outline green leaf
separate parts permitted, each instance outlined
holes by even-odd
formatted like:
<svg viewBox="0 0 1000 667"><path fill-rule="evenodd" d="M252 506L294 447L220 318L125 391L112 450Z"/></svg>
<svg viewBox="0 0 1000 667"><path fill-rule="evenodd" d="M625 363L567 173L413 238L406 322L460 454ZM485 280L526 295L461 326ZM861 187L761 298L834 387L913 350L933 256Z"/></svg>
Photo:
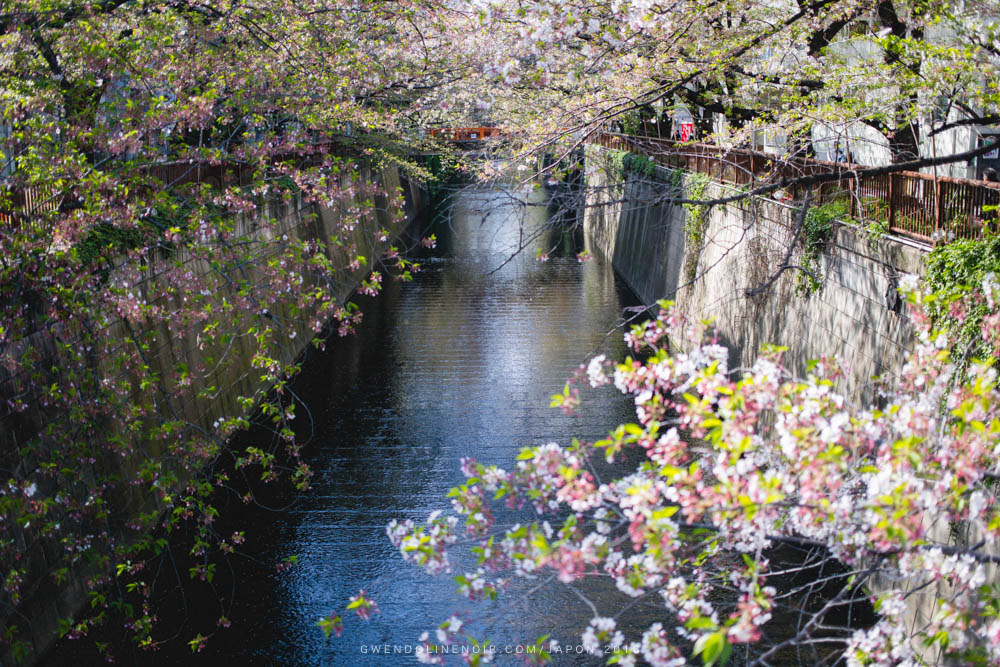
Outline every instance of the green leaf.
<svg viewBox="0 0 1000 667"><path fill-rule="evenodd" d="M679 511L679 506L668 506L652 512L651 517L653 520L662 519L666 519L671 517Z"/></svg>
<svg viewBox="0 0 1000 667"><path fill-rule="evenodd" d="M696 643L694 649L694 655L701 655L704 667L711 667L717 663L721 665L725 663L731 653L731 647L729 644L725 629L721 629L711 634L702 635Z"/></svg>
<svg viewBox="0 0 1000 667"><path fill-rule="evenodd" d="M639 436L643 435L643 429L636 424L632 423L627 423L623 425L626 432L632 435Z"/></svg>
<svg viewBox="0 0 1000 667"><path fill-rule="evenodd" d="M710 619L712 618L704 616L695 616L683 624L690 630L698 630L715 629L718 625ZM708 635L703 635L695 645L695 655L700 652L697 647L702 643Z"/></svg>

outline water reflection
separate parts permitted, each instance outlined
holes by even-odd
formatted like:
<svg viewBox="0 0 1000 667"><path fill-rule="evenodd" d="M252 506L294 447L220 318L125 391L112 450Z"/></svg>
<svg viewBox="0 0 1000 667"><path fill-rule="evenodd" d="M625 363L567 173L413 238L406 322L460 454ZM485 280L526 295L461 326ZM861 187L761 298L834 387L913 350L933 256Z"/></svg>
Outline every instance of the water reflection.
<svg viewBox="0 0 1000 667"><path fill-rule="evenodd" d="M596 439L629 412L627 402L608 392L606 402L587 419L570 418L548 408L548 396L559 390L572 370L596 349L616 354L619 336L605 337L620 313L619 293L609 266L596 261L580 265L573 255L536 262L535 249L549 250L558 231L547 228L544 194L537 190L464 191L453 200L450 217L437 230L442 252L430 260L417 282L376 306L389 308L383 366L364 369L355 386L317 441L315 465L323 471L317 491L296 514L294 526L282 548L299 555L301 566L282 585L278 615L286 652L276 655L300 664L324 661L353 664L386 660L361 651L367 645L413 646L421 634L455 611L467 617L473 635L515 645L549 632L569 639L567 613L582 614L567 591L522 601L510 594L496 603L474 604L457 597L449 577L431 578L402 562L384 536L384 525L391 517L425 518L430 511L444 507L446 490L460 482L459 460L470 455L484 462L510 465L519 447L575 435ZM348 620L348 638L329 643L319 640L314 619L343 603L361 587L377 598L383 611L367 625ZM474 569L474 563L457 561L455 572Z"/></svg>
<svg viewBox="0 0 1000 667"><path fill-rule="evenodd" d="M458 597L451 577L430 577L402 561L384 535L384 527L391 518L424 519L432 510L447 508L446 490L462 481L458 463L463 456L510 466L520 446L576 437L596 440L629 414L629 401L614 392L604 392L588 405L587 417L569 417L548 407L548 399L590 354L602 351L613 357L621 354L620 334L609 335L627 299L608 265L597 259L580 264L573 251L561 256L564 231L548 228L544 190L512 188L458 192L434 231L440 242L411 285L391 285L376 299L364 305L365 321L357 337L339 341L325 354L315 356L295 385L310 407L303 420L315 434L308 456L316 474L311 492L282 514L255 513L249 520L257 525L248 535L258 561L237 572L232 628L214 637L195 657L184 646L158 653L160 664L415 664L412 652L420 636L454 612L467 619L469 633L502 646L528 642L545 633L574 645L591 615L568 589L550 586L525 599L521 594L538 583L517 581L497 602L473 603ZM315 625L318 618L344 605L362 587L377 600L382 611L368 623L346 618L343 638L326 642ZM274 574L272 565L294 554L300 563L287 574ZM472 561L456 560L455 573L475 569ZM536 252L557 248L548 262L535 261ZM187 612L212 601L189 600ZM581 657L573 655L557 662L578 665ZM402 653L383 656L385 645Z"/></svg>
<svg viewBox="0 0 1000 667"><path fill-rule="evenodd" d="M414 664L418 638L455 612L467 622L467 632L500 648L533 642L539 635L552 634L569 653L556 654L556 665L604 663L577 653L580 635L592 615L571 590L557 583L515 580L497 602L473 603L458 596L450 577L431 577L403 562L384 535L391 518L425 519L432 510L447 508L446 491L462 481L458 461L465 456L509 467L523 445L602 438L613 425L634 419L629 401L612 390L585 395L585 417L569 417L547 407L549 398L590 354L602 352L613 358L624 355L620 333L612 332L623 307L636 304L599 257L581 264L576 260L577 241L570 232L548 227L544 191L512 188L460 191L435 226L439 247L421 260L425 268L411 285L388 282L382 295L361 304L366 316L357 336L333 341L327 352L312 354L293 388L305 400L296 423L300 439L310 439L309 462L315 472L312 489L280 513L255 510L226 499L221 519L247 531L245 559L233 558L211 585L171 587L172 571L151 573L159 590L172 590L161 609L162 628L179 628L177 638L155 653L134 653L120 637L110 639L124 664L243 665L321 665ZM359 589L365 589L382 609L369 623L345 617L345 636L327 641L316 626L317 619L343 607ZM618 624L636 638L654 620L673 625L656 595L632 608ZM629 603L606 577L581 583L604 614ZM98 664L88 643L63 643L47 664ZM194 655L183 641L211 626L221 613L229 613L233 626L212 636L203 651ZM775 622L775 640L794 629L797 617ZM497 514L502 523L534 519L528 512ZM454 573L475 570L473 561L456 558ZM282 574L275 565L296 556L299 565ZM294 499L279 493L268 500L277 507ZM520 664L515 654L498 658L497 664ZM771 664L801 664L796 654ZM547 263L534 259L538 250L552 253ZM738 649L732 663L744 663L748 654ZM775 553L775 560L804 556ZM248 432L247 440L266 436Z"/></svg>

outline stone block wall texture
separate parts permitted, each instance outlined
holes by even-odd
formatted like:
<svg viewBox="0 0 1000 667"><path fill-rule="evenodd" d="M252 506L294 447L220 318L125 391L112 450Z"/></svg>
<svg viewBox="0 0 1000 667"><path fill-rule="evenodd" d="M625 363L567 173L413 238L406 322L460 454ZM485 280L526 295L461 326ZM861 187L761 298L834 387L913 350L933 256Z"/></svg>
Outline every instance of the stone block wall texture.
<svg viewBox="0 0 1000 667"><path fill-rule="evenodd" d="M588 145L584 226L588 249L613 259L614 268L647 305L659 299L672 299L690 318L713 318L730 352L730 367L751 365L763 343L789 347L784 358L788 369L802 377L808 360L835 355L847 363L847 376L838 388L850 402L868 404L876 398L874 377L891 378L913 341L913 331L894 292L901 274L923 274L924 249L886 238L869 243L856 228L840 224L820 259L822 288L807 298L796 294L796 270L785 271L762 297L745 297L746 289L762 284L783 262L796 225L794 209L767 199L717 205L708 211L702 243L692 248L683 229L690 214L683 206L664 203L664 196L681 196L677 186L698 177L688 174L675 175L660 168L654 178L614 170L605 149ZM907 597L906 616L911 627L920 628L935 615L937 596L948 596L942 583ZM939 520L927 528L931 539L965 546L977 543L985 535L981 525L953 526ZM710 182L703 195L704 200L734 195L732 187ZM874 594L898 587L898 582L876 578L869 583ZM941 656L922 647L913 647L930 664L940 664ZM997 566L988 566L989 580L997 581ZM797 264L802 251L796 249L790 263Z"/></svg>
<svg viewBox="0 0 1000 667"><path fill-rule="evenodd" d="M0 626L17 625L20 638L29 640L33 648L25 664L32 664L58 636L59 620L73 617L87 601L86 577L91 574L84 566L71 573L64 583L57 585L51 575L58 562L58 545L28 537L14 527L29 571L22 587L22 602L15 612L9 605L0 605ZM261 384L259 370L251 367L253 348L244 331L232 331L236 334L227 353L229 361L223 365L207 364L213 371L197 379L170 406L187 423L210 430L217 419L243 415L247 412L238 399L268 389ZM356 203L368 198L375 202L374 214L368 216L350 233L358 251L374 262L425 206L425 194L419 185L406 181L396 166L376 170L362 164L360 180L354 184ZM269 241L258 229L257 216L266 216L278 222L275 234L319 242L327 246L327 255L335 266L346 266L352 257L346 257L348 243L337 244L333 240L344 235L339 228L341 212L355 202L343 202L340 208L321 207L299 201L289 205L262 205L256 214L239 218L236 226L260 245L255 264L243 268L247 279L253 283L270 256ZM5 457L4 465L30 470L31 460L18 459L16 454L24 442L32 438L53 416L36 407L20 414L0 414L0 452ZM194 330L181 337L166 335L165 330L156 338L162 343L147 353L151 369L162 376L182 362L195 369L215 350L199 349ZM313 322L275 312L273 318L282 322L281 334L287 341L280 351L282 365L296 363L313 337ZM344 270L340 282L331 288L339 302L349 299L358 283L373 269L372 264L354 271ZM152 497L133 496L125 512L133 516L157 507ZM399 189L404 194L404 222L393 227L394 213L390 199ZM0 398L17 391L16 379L0 375ZM109 329L105 334L127 346L129 336L123 325ZM201 275L213 269L201 260L189 259L190 270ZM234 287L214 293L213 306L234 295ZM213 387L214 400L198 400L198 391ZM147 448L153 454L164 451L165 442L148 443ZM0 665L14 664L13 658L0 647ZM387 242L376 241L380 227L391 232ZM129 468L139 464L127 461L108 463ZM158 272L153 266L146 281L156 281ZM139 284L136 289L148 290L149 284Z"/></svg>
<svg viewBox="0 0 1000 667"><path fill-rule="evenodd" d="M837 355L847 366L847 379L839 389L852 399L867 401L874 399L877 377L888 377L899 365L913 335L895 290L900 275L923 272L924 250L886 238L870 243L852 226L838 225L820 260L822 287L809 297L796 295L797 270L785 270L764 295L747 298L746 291L765 282L782 265L795 228L794 209L779 203L758 198L713 206L703 213L705 221L701 242L694 248L684 227L692 214L684 207L663 201L666 196L679 196L680 188L697 177L690 174L675 175L661 168L652 178L629 171L620 176L610 167L606 149L589 145L587 157L587 194L584 219L587 248L612 259L615 269L647 305L659 299L671 299L691 318L712 318L731 353L731 365L750 365L763 344L786 345L785 362L794 373L805 374L807 360ZM709 182L702 196L704 201L736 194L730 186ZM797 248L790 263L797 264L801 253Z"/></svg>

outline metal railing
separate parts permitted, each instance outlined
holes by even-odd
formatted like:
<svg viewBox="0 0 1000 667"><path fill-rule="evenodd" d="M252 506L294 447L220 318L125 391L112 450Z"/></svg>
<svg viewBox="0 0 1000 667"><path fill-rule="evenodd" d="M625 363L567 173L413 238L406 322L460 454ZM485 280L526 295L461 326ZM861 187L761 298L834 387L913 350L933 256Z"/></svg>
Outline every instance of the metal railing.
<svg viewBox="0 0 1000 667"><path fill-rule="evenodd" d="M853 173L866 168L860 165L830 162L806 158L783 158L777 155L741 148L729 149L707 144L681 143L674 140L601 132L594 142L612 149L642 153L663 166L703 173L716 180L739 186L756 186L783 182L820 173L843 175L817 187L813 194L814 204L846 197L849 201L849 215L856 220L886 222L891 233L930 243L958 238L981 239L988 227L996 231L1000 198L1000 184L907 171L867 176ZM801 187L790 185L783 194L794 200L802 195Z"/></svg>
<svg viewBox="0 0 1000 667"><path fill-rule="evenodd" d="M164 187L175 187L187 184L200 184L205 183L217 188L249 186L254 181L255 165L232 161L220 162L206 159L198 160L187 159L151 163L137 167L144 184L139 187L155 190ZM63 200L63 192L43 185L20 187L0 184L0 225L11 226L35 219L58 210ZM349 155L334 143L323 145L323 154L336 155L343 157ZM317 162L317 154L296 158L303 166Z"/></svg>

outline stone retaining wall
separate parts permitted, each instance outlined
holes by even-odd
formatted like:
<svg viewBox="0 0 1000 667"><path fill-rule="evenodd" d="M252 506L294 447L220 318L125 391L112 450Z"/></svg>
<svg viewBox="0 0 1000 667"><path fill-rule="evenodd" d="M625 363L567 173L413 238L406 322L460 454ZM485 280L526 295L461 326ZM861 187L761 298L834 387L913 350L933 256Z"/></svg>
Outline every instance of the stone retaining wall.
<svg viewBox="0 0 1000 667"><path fill-rule="evenodd" d="M8 537L15 530L28 571L22 586L22 601L15 610L8 604L0 606L0 627L18 626L17 638L30 642L32 649L24 664L32 664L57 638L60 619L72 618L86 603L88 589L84 582L91 573L85 566L72 571L64 582L57 584L51 575L60 562L60 548L50 540L29 538L16 527L8 527ZM252 345L244 332L237 332L227 353L229 362L197 380L170 406L184 422L210 430L215 420L247 413L238 399L263 389L259 370L251 368ZM350 235L358 250L372 260L379 258L394 238L404 231L406 224L393 226L393 203L388 195L403 190L405 221L413 220L425 207L425 194L419 186L405 180L396 166L375 170L363 165L354 197L358 203L367 197L375 201L375 212L364 219ZM277 234L317 241L327 246L327 255L335 266L346 266L351 258L345 256L347 244L332 242L342 236L338 210L298 202L292 205L264 206L256 213L278 221ZM182 362L193 369L204 363L210 351L201 349L193 332L183 337L157 336L162 343L148 353L150 368L162 376ZM25 413L0 415L0 449L8 458L53 417L38 408ZM273 317L285 323L281 334L288 341L280 350L280 364L292 364L301 356L314 334L312 323L274 312ZM373 269L371 265L352 271L345 271L338 285L332 288L338 301L348 300L359 281ZM133 516L157 507L152 497L133 497L127 511ZM236 225L244 232L256 229L255 215L239 218ZM235 296L235 284L231 290L222 289L213 296L213 306ZM10 377L0 377L0 396L16 390L15 383ZM5 464L29 472L32 462L15 457ZM203 261L191 259L191 270L199 273L212 271ZM15 664L12 657L0 643L0 665ZM107 330L106 335L119 338L124 346L128 340L123 330ZM198 392L213 387L214 400L198 400ZM377 242L379 228L389 229L392 238L384 242ZM243 267L249 281L259 274L260 266ZM154 455L165 447L164 443L149 443L147 449ZM266 262L269 255L264 249L257 256L260 265ZM268 240L257 235L256 241L265 249ZM126 468L138 464L126 461L118 464ZM154 268L147 275L157 276Z"/></svg>
<svg viewBox="0 0 1000 667"><path fill-rule="evenodd" d="M855 227L837 224L833 238L819 259L823 287L810 296L796 295L797 270L786 270L762 296L747 298L746 291L765 282L782 264L795 227L794 209L771 200L755 199L711 207L706 212L701 242L694 248L692 235L684 231L693 213L687 208L661 201L668 193L678 197L679 187L698 177L688 173L674 174L660 167L652 177L629 171L616 174L606 149L589 145L587 157L587 196L584 222L588 248L612 259L616 270L647 305L660 298L672 299L691 317L712 318L732 352L732 364L750 365L763 343L787 346L786 363L793 372L804 374L807 360L836 355L847 363L848 377L841 390L855 400L872 400L876 384L871 378L887 375L898 367L912 335L895 290L900 275L923 272L924 249L888 238L870 242ZM702 196L703 200L734 195L731 187L709 182ZM791 260L797 264L798 249Z"/></svg>
<svg viewBox="0 0 1000 667"><path fill-rule="evenodd" d="M684 229L692 213L683 206L661 203L664 195L680 196L677 186L698 177L688 173L675 175L659 167L653 178L630 172L616 174L605 148L588 146L585 233L590 250L612 258L615 269L647 305L663 298L674 300L690 318L713 318L731 352L729 365L751 365L762 344L786 345L785 366L801 377L809 360L835 355L847 363L848 375L838 388L850 400L867 404L875 399L876 377L891 376L911 344L913 333L895 289L902 274L922 274L925 249L898 239L884 238L871 242L854 226L837 225L832 239L819 259L822 287L810 296L796 294L797 270L786 270L761 297L747 298L745 290L763 284L784 261L796 225L793 208L770 200L745 201L712 207L708 212L701 243L694 247ZM939 583L907 599L907 623L917 628L928 622L936 611L936 600L947 593ZM933 540L961 545L975 544L984 536L983 526L952 526L937 521L929 530ZM701 198L732 196L733 188L709 182ZM898 582L875 578L869 583L874 593L898 587ZM940 664L942 656L923 647L914 647L929 664ZM995 582L997 567L989 566L989 577ZM797 264L801 250L795 250L790 263Z"/></svg>

